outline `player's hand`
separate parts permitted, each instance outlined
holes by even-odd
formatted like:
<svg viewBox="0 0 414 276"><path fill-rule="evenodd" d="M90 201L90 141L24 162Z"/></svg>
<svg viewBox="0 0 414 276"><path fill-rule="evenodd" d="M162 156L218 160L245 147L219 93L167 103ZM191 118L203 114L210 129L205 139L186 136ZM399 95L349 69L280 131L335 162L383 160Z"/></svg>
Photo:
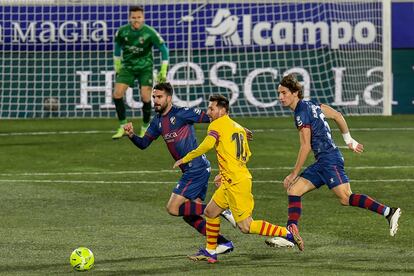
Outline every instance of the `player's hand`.
<svg viewBox="0 0 414 276"><path fill-rule="evenodd" d="M298 178L297 174L293 173L291 173L287 176L286 176L283 182L284 188L287 190L296 182Z"/></svg>
<svg viewBox="0 0 414 276"><path fill-rule="evenodd" d="M218 188L219 188L221 184L221 175L219 174L217 174L214 179L214 183L217 189Z"/></svg>
<svg viewBox="0 0 414 276"><path fill-rule="evenodd" d="M118 74L120 71L122 67L121 58L119 57L114 57L114 68L116 73Z"/></svg>
<svg viewBox="0 0 414 276"><path fill-rule="evenodd" d="M250 129L244 128L245 131L247 136L248 141L252 141L253 139L253 135L252 131L248 130Z"/></svg>
<svg viewBox="0 0 414 276"><path fill-rule="evenodd" d="M123 128L124 130L128 136L129 137L131 138L135 133L134 132L133 126L131 122L128 123L123 126Z"/></svg>
<svg viewBox="0 0 414 276"><path fill-rule="evenodd" d="M182 164L183 164L183 163L182 159L178 159L180 160L177 160L173 166L173 168L177 168L178 167Z"/></svg>
<svg viewBox="0 0 414 276"><path fill-rule="evenodd" d="M164 63L163 63L161 67L160 71L157 77L157 81L158 83L162 83L166 82L166 80L168 64Z"/></svg>
<svg viewBox="0 0 414 276"><path fill-rule="evenodd" d="M364 150L364 146L356 141L354 140L355 143L350 143L348 144L348 148L355 152L356 153L361 154Z"/></svg>
<svg viewBox="0 0 414 276"><path fill-rule="evenodd" d="M350 149L355 152L359 154L362 153L364 148L362 144L358 143L355 139L353 139L349 132L347 132L342 134L343 138L349 149Z"/></svg>

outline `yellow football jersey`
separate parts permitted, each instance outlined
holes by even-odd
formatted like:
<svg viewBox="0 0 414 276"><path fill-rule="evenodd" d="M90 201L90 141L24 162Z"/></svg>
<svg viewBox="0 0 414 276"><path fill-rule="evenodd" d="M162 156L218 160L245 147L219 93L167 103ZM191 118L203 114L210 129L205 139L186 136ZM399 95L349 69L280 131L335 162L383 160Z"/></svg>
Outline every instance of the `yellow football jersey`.
<svg viewBox="0 0 414 276"><path fill-rule="evenodd" d="M218 162L220 173L227 183L231 184L243 178L251 178L251 175L246 165L251 155L245 130L243 127L234 121L227 115L226 115L211 122L208 128L208 135L213 137L216 139L215 150L216 148Z"/></svg>

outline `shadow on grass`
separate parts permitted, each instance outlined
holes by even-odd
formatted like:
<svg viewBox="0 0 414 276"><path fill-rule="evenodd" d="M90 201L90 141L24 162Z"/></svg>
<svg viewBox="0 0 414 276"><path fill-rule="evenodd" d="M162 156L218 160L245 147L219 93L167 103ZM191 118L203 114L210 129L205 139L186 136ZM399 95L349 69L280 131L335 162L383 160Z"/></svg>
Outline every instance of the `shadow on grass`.
<svg viewBox="0 0 414 276"><path fill-rule="evenodd" d="M322 275L329 275L333 273L342 273L346 274L359 273L386 274L396 273L400 274L405 273L414 273L414 268L410 268L384 267L385 264L380 264L373 267L366 267L362 265L365 263L372 263L372 259L368 258L350 258L343 260L343 264L332 264L330 259L325 256L316 256L312 254L306 255L307 253L291 252L295 254L280 254L276 256L273 254L261 254L249 253L225 256L222 257L217 264L209 264L205 262L192 262L182 255L162 255L142 257L113 259L101 260L95 263L96 268L93 270L93 274L129 275L184 274L182 273L195 274L215 274L225 272L228 274L250 273L261 270L261 273L278 271L285 274L291 272L306 271L310 273L317 272ZM69 268L69 263L53 263L49 264L0 266L0 272L16 273L49 271L49 272L66 270L69 273L73 271ZM139 269L133 268L129 269L123 266L117 268L119 263L124 263L134 262ZM142 267L147 264L155 264L160 263L159 267ZM176 261L174 265L165 264L165 261ZM104 268L109 266L110 269Z"/></svg>
<svg viewBox="0 0 414 276"><path fill-rule="evenodd" d="M44 140L46 141L28 142L20 142L4 143L0 144L0 147L4 147L21 146L30 146L28 147L44 145L48 146L53 144L57 144L61 145L63 143L56 141Z"/></svg>

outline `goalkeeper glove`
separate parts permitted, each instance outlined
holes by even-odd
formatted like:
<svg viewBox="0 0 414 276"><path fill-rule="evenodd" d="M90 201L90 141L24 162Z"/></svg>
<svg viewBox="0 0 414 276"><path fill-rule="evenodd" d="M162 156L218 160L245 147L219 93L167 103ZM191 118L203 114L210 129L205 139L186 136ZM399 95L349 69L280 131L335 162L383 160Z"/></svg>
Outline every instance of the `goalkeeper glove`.
<svg viewBox="0 0 414 276"><path fill-rule="evenodd" d="M121 57L114 56L114 68L116 73L119 73L122 67L121 58Z"/></svg>
<svg viewBox="0 0 414 276"><path fill-rule="evenodd" d="M158 83L162 83L166 82L166 79L168 64L169 63L164 61L161 66L160 72L159 73L157 77L157 81Z"/></svg>

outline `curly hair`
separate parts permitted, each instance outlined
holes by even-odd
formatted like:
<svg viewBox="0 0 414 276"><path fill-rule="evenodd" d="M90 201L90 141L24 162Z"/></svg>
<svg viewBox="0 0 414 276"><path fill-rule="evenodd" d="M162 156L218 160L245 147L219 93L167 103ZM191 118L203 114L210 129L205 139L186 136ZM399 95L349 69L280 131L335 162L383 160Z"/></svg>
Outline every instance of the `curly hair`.
<svg viewBox="0 0 414 276"><path fill-rule="evenodd" d="M285 76L284 76L280 82L279 85L283 86L287 88L293 93L298 93L298 97L299 99L303 99L303 88L302 86L294 74L289 74Z"/></svg>

